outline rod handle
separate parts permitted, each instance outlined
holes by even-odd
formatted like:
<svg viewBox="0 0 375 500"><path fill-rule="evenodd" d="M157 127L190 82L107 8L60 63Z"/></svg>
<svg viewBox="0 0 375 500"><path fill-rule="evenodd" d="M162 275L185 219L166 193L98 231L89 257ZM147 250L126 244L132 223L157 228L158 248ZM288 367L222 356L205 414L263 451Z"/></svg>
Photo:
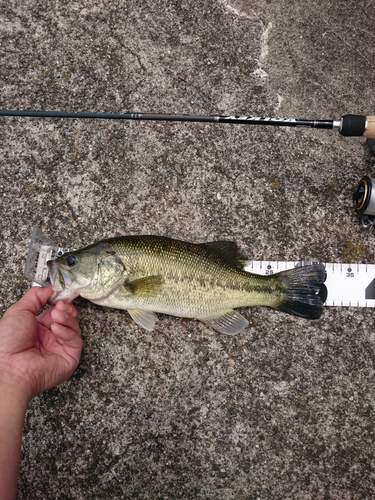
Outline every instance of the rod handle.
<svg viewBox="0 0 375 500"><path fill-rule="evenodd" d="M341 117L341 125L339 131L341 135L346 136L363 136L367 138L375 138L375 116L365 116L348 114Z"/></svg>
<svg viewBox="0 0 375 500"><path fill-rule="evenodd" d="M375 139L375 116L367 116L366 119L367 121L367 125L364 133L363 136L367 138L371 138Z"/></svg>

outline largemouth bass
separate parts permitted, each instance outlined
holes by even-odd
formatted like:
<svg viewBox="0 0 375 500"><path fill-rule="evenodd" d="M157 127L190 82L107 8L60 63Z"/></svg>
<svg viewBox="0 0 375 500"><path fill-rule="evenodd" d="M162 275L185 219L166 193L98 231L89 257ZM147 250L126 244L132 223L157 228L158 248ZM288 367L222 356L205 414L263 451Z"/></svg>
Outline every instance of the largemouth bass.
<svg viewBox="0 0 375 500"><path fill-rule="evenodd" d="M246 260L235 243L224 241L200 244L194 244L159 236L124 236L101 241L77 251L69 252L48 264L51 283L54 291L49 303L55 303L60 300L71 301L79 295L99 305L127 310L135 322L147 330L153 330L155 323L155 312L187 318L196 318L223 334L237 334L247 327L248 322L235 308L251 306L267 306L308 319L317 319L322 315L323 303L319 295L325 279L325 269L323 263L298 267L269 276L256 275L243 270Z"/></svg>

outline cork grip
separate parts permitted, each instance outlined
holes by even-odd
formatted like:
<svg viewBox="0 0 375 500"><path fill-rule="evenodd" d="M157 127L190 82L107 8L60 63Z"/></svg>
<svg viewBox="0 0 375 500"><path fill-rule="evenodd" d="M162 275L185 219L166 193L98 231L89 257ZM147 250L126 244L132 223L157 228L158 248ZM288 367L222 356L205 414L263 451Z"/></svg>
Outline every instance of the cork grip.
<svg viewBox="0 0 375 500"><path fill-rule="evenodd" d="M362 135L367 138L375 138L375 116L366 116L367 124L364 134Z"/></svg>

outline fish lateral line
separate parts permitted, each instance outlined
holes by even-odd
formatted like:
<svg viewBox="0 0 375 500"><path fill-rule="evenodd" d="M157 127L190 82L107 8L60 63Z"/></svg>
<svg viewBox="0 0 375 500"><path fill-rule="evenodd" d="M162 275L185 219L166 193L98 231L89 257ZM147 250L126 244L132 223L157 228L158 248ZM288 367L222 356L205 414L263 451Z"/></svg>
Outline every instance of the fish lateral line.
<svg viewBox="0 0 375 500"><path fill-rule="evenodd" d="M152 311L176 316L200 319L215 330L229 334L237 334L247 326L247 320L233 309L242 307L265 306L308 319L318 319L323 311L323 302L318 293L325 278L325 267L321 264L312 264L265 276L259 276L243 269L244 259L236 244L232 242L216 242L201 244L185 242L165 237L144 235L118 237L101 241L70 254L63 255L53 262L61 270L60 275L69 275L69 285L67 293L77 293L102 306L128 310L136 323L147 329L153 328ZM53 284L56 291L61 291L62 286ZM243 265L239 268L240 258ZM120 285L119 277L124 280ZM97 283L93 290L95 279Z"/></svg>

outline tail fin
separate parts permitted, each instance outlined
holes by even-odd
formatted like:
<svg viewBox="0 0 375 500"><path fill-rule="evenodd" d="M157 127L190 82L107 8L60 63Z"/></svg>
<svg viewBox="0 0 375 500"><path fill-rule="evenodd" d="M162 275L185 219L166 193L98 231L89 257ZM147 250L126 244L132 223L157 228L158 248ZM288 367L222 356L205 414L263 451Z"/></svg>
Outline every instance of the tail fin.
<svg viewBox="0 0 375 500"><path fill-rule="evenodd" d="M278 274L284 289L284 297L281 304L276 308L282 311L298 316L309 319L318 319L321 315L323 311L323 304L327 296L327 290L324 283L326 277L324 264L311 264L313 265L299 266L290 270L284 271Z"/></svg>

